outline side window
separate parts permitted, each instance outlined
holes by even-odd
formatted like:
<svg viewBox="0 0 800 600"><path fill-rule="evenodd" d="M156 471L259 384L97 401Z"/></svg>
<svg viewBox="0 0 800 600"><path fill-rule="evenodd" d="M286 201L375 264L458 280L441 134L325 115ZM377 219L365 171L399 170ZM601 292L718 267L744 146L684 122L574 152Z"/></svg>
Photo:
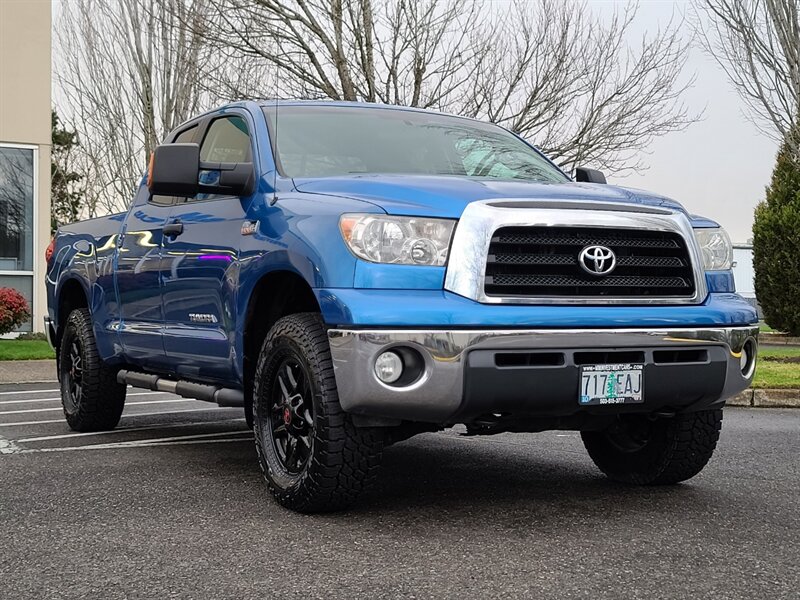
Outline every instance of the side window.
<svg viewBox="0 0 800 600"><path fill-rule="evenodd" d="M196 124L180 132L171 143L188 143L192 142L198 130L198 125ZM171 205L182 201L184 199L172 196L154 195L149 198L150 203L163 206Z"/></svg>
<svg viewBox="0 0 800 600"><path fill-rule="evenodd" d="M247 162L251 160L251 151L250 138L245 120L238 116L218 118L211 123L200 149L200 160L204 162Z"/></svg>
<svg viewBox="0 0 800 600"><path fill-rule="evenodd" d="M179 133L176 137L172 143L191 143L198 129L198 125L193 125L193 126Z"/></svg>
<svg viewBox="0 0 800 600"><path fill-rule="evenodd" d="M200 161L211 163L229 163L250 162L252 158L250 139L246 122L241 116L229 116L216 119L210 124L200 147ZM219 171L206 171L200 170L200 183L213 183L218 176ZM188 198L185 202L204 201L226 197L225 195L200 193L193 198Z"/></svg>

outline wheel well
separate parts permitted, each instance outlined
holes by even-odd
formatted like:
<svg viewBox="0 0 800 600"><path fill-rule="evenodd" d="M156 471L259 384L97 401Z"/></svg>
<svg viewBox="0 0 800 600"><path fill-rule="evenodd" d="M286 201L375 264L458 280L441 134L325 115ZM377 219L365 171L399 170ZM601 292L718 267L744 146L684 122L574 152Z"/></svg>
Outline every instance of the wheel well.
<svg viewBox="0 0 800 600"><path fill-rule="evenodd" d="M259 353L265 337L274 324L282 317L292 314L307 312L322 312L310 285L300 276L290 271L277 271L265 275L257 284L250 298L248 305L244 329L244 361L245 395L248 399L252 386L252 382Z"/></svg>
<svg viewBox="0 0 800 600"><path fill-rule="evenodd" d="M63 329L69 314L74 310L78 308L88 308L88 302L82 286L76 279L70 279L64 283L60 292L58 300L58 308L57 319L58 329L56 342L58 347Z"/></svg>

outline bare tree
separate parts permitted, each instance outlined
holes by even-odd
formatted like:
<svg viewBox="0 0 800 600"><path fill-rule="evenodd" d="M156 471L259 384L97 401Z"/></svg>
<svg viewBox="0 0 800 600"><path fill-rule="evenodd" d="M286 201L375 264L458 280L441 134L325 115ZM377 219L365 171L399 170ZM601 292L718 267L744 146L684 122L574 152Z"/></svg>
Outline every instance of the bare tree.
<svg viewBox="0 0 800 600"><path fill-rule="evenodd" d="M258 92L278 86L276 93L283 97L322 98L337 100L378 102L426 107L449 106L455 92L468 76L478 54L472 34L476 27L479 3L460 0L300 0L296 2L273 0L209 0L215 19L200 30L227 57L250 65L251 74L258 70L259 76L243 82L238 69L225 69L221 76L236 76L237 82L221 82L233 97L264 97L270 95Z"/></svg>
<svg viewBox="0 0 800 600"><path fill-rule="evenodd" d="M697 117L689 114L679 98L692 79L680 81L688 46L680 35L681 23L672 23L629 46L636 9L628 6L605 20L594 14L586 3L543 0L499 6L478 0L209 0L212 24L204 24L202 33L232 60L248 63L249 72L258 74L243 81L239 69L222 72L222 77L237 74L236 81L219 81L231 97L265 97L258 84L282 96L380 102L444 110L497 122L534 141L568 170L580 163L589 163L619 172L644 167L639 157L657 135L685 128Z"/></svg>
<svg viewBox="0 0 800 600"><path fill-rule="evenodd" d="M795 153L800 153L799 136L789 134L800 125L800 0L696 0L699 30L706 49L718 62L749 109L748 115L755 124L776 140L788 143Z"/></svg>
<svg viewBox="0 0 800 600"><path fill-rule="evenodd" d="M81 144L77 161L87 194L84 212L90 216L119 209L129 200L150 151L175 125L222 100L276 97L324 98L388 103L436 109L494 121L530 139L569 171L577 164L588 164L618 172L645 167L640 158L656 136L684 128L694 120L679 99L692 79L681 78L687 49L676 22L634 40L631 28L637 10L628 6L603 19L584 2L542 0L499 5L479 0L73 0L63 4L56 35L56 75L58 107L66 123L77 131Z"/></svg>
<svg viewBox="0 0 800 600"><path fill-rule="evenodd" d="M85 211L89 216L121 209L129 199L147 163L149 153L168 131L212 102L203 86L203 73L208 70L209 55L202 40L195 32L204 14L206 0L72 0L63 4L61 17L56 30L56 77L61 99L59 109L67 123L76 130L81 143L78 160L86 191Z"/></svg>
<svg viewBox="0 0 800 600"><path fill-rule="evenodd" d="M693 79L680 80L687 56L687 43L682 38L680 22L669 22L663 29L641 37L636 45L629 45L637 7L628 5L605 21L592 14L586 4L543 0L535 3L519 3L493 28L501 33L492 36L477 88L478 94L466 96L474 105L463 111L503 125L530 139L569 171L579 164L590 164L618 172L644 169L642 157L656 136L683 129L696 119L698 115L690 115L680 98Z"/></svg>

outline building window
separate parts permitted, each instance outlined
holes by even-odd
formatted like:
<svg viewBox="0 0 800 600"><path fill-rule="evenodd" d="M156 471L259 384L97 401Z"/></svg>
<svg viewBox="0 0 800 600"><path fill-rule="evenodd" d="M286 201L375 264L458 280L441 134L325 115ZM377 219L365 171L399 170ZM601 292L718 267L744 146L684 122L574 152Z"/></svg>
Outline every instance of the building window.
<svg viewBox="0 0 800 600"><path fill-rule="evenodd" d="M0 287L12 287L25 296L32 308L32 300L34 249L34 233L35 221L34 217L35 187L34 149L30 148L9 146L0 146ZM20 331L31 331L31 322L21 326Z"/></svg>
<svg viewBox="0 0 800 600"><path fill-rule="evenodd" d="M33 271L33 190L33 150L25 148L0 147L0 271Z"/></svg>

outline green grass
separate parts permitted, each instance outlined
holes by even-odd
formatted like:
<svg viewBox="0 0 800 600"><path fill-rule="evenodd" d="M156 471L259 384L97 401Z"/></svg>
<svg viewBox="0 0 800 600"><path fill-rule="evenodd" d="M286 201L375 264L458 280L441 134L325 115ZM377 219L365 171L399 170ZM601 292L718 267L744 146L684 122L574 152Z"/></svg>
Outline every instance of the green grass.
<svg viewBox="0 0 800 600"><path fill-rule="evenodd" d="M796 363L781 363L761 361L757 365L755 376L753 382L753 388L800 388L800 364Z"/></svg>
<svg viewBox="0 0 800 600"><path fill-rule="evenodd" d="M778 362L774 360L759 360L753 382L753 388L800 388L800 362ZM781 347L759 348L759 359L770 358L775 359L800 357L800 348L789 346Z"/></svg>
<svg viewBox="0 0 800 600"><path fill-rule="evenodd" d="M56 354L49 345L47 341L37 340L0 340L0 361L15 360L54 359Z"/></svg>
<svg viewBox="0 0 800 600"><path fill-rule="evenodd" d="M776 331L770 327L770 326L763 321L759 323L759 328L761 332L773 333Z"/></svg>

